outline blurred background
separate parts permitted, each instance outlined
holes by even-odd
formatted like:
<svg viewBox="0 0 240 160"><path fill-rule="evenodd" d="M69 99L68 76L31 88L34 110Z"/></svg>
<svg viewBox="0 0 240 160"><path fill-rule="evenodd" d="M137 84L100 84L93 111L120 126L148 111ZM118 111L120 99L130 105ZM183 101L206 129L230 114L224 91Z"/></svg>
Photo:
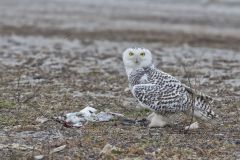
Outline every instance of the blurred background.
<svg viewBox="0 0 240 160"><path fill-rule="evenodd" d="M240 99L240 0L235 0L0 0L0 154L2 159L98 159L104 146L110 144L118 149L103 159L165 159L240 159L239 145L240 119L239 109ZM180 118L181 122L175 125L161 129L151 129L151 137L146 127L133 124L123 125L117 120L104 123L88 123L81 129L67 128L55 121L55 117L71 112L77 112L89 105L99 111L110 111L120 113L131 119L146 118L151 112L136 110L137 103L128 89L128 81L122 61L122 53L127 47L146 47L153 52L154 64L160 69L176 77L187 85L218 100L214 104L213 109L220 117L215 124L205 123L200 123L200 128L195 131L184 132L184 127L192 122L191 117Z"/></svg>
<svg viewBox="0 0 240 160"><path fill-rule="evenodd" d="M130 40L143 41L161 41L171 43L183 42L195 44L222 43L226 43L230 46L235 47L234 40L239 42L240 34L239 28L240 24L239 18L240 16L240 2L237 0L152 0L135 0L131 1L125 0L120 1L114 0L59 0L0 0L0 34L34 35L51 36L66 36L69 38L76 38L81 39L85 38L102 39Z"/></svg>

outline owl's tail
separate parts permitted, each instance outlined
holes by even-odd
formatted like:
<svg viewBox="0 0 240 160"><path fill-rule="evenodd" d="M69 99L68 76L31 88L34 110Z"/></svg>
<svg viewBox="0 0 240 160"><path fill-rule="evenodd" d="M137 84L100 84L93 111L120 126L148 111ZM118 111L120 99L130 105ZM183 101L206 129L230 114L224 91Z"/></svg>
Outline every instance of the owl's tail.
<svg viewBox="0 0 240 160"><path fill-rule="evenodd" d="M186 90L191 96L193 100L192 106L192 111L194 116L200 118L204 120L207 120L212 119L220 117L212 111L211 107L214 100L209 96L203 94L199 92L197 92L189 87L184 85Z"/></svg>
<svg viewBox="0 0 240 160"><path fill-rule="evenodd" d="M217 118L218 118L218 115L213 112L211 108L213 100L211 97L205 95L201 95L197 94L199 95L195 95L193 106L194 106L193 110L194 116L195 116L204 120L212 119Z"/></svg>

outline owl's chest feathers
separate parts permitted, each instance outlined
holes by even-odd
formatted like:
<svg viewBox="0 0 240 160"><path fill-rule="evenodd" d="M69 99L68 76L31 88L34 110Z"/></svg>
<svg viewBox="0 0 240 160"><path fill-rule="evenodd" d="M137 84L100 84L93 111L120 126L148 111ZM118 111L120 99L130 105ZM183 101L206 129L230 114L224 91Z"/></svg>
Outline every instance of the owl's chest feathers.
<svg viewBox="0 0 240 160"><path fill-rule="evenodd" d="M140 78L139 82L142 84L144 84L149 83L148 76L149 75L145 74Z"/></svg>
<svg viewBox="0 0 240 160"><path fill-rule="evenodd" d="M140 74L142 75L138 74L131 74L129 77L129 83L130 87L132 87L138 84L143 84L145 82L146 84L147 80L147 75L145 74Z"/></svg>
<svg viewBox="0 0 240 160"><path fill-rule="evenodd" d="M135 85L139 84L143 84L154 83L154 79L153 78L154 74L150 73L152 72L146 71L143 69L139 70L137 70L132 72L129 76L129 84L132 88ZM160 80L159 78L158 80Z"/></svg>
<svg viewBox="0 0 240 160"><path fill-rule="evenodd" d="M130 73L128 77L129 81L129 86L131 90L133 86L140 84L156 84L158 85L167 87L167 85L174 83L178 84L180 82L167 74L152 67L147 67L149 68L142 68L135 70Z"/></svg>

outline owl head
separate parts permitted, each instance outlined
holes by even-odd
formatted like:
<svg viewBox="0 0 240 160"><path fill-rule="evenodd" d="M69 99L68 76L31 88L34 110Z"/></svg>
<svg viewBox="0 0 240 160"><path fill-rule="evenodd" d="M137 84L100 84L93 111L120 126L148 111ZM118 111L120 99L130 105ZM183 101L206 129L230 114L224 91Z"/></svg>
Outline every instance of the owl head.
<svg viewBox="0 0 240 160"><path fill-rule="evenodd" d="M127 48L123 53L123 60L126 70L132 69L131 70L144 67L151 66L152 64L152 56L151 52L147 49L143 48Z"/></svg>

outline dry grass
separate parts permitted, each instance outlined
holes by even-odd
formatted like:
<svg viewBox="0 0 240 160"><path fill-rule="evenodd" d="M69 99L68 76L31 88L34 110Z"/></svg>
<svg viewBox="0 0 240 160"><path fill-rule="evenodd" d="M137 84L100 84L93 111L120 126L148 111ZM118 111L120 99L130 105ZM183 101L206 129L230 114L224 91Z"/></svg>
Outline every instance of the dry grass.
<svg viewBox="0 0 240 160"><path fill-rule="evenodd" d="M0 142L2 159L31 159L37 155L44 155L46 159L95 159L185 159L233 159L239 156L239 101L223 101L216 105L215 109L220 115L221 119L211 124L201 122L198 130L185 132L183 128L191 122L191 117L184 118L177 124L163 128L151 129L149 134L147 127L136 125L124 125L117 121L101 123L89 123L80 129L64 127L52 119L53 117L68 112L78 111L88 105L101 110L108 109L112 111L121 113L130 118L144 118L150 113L145 110L136 111L131 94L124 91L127 86L127 80L122 66L120 50L123 44L119 42L106 43L94 42L87 44L81 44L69 49L67 39L57 43L50 39L45 39L49 45L38 45L26 46L23 40L19 40L21 48L15 54L19 53L19 61L25 62L15 66L7 65L1 66L0 89ZM177 49L173 51L184 57L186 61L199 64L200 66L191 67L188 73L189 81L184 75L184 70L178 66L177 60L168 60L168 48L163 52L159 52L155 45L146 43L147 47L152 47L153 51L165 61L156 65L176 76L186 83L190 82L210 94L222 97L236 96L239 89L233 85L228 88L225 87L225 80L233 80L237 78L225 71L228 77L224 80L213 74L211 62L200 58L196 63L197 55L193 54L190 59ZM237 62L231 61L220 61L230 70L239 74ZM106 143L118 147L109 154L105 155L99 154ZM6 55L11 55L11 40L3 50ZM35 122L36 118L43 116L50 120L42 124ZM66 148L61 151L50 154L52 149L66 144ZM195 77L204 77L208 80L203 83ZM201 69L207 69L211 75L206 75ZM215 60L211 53L206 53L209 57ZM192 48L182 48L187 52ZM52 63L44 64L52 59ZM57 44L61 47L54 48ZM34 147L28 149L26 146ZM99 46L103 47L100 51Z"/></svg>

